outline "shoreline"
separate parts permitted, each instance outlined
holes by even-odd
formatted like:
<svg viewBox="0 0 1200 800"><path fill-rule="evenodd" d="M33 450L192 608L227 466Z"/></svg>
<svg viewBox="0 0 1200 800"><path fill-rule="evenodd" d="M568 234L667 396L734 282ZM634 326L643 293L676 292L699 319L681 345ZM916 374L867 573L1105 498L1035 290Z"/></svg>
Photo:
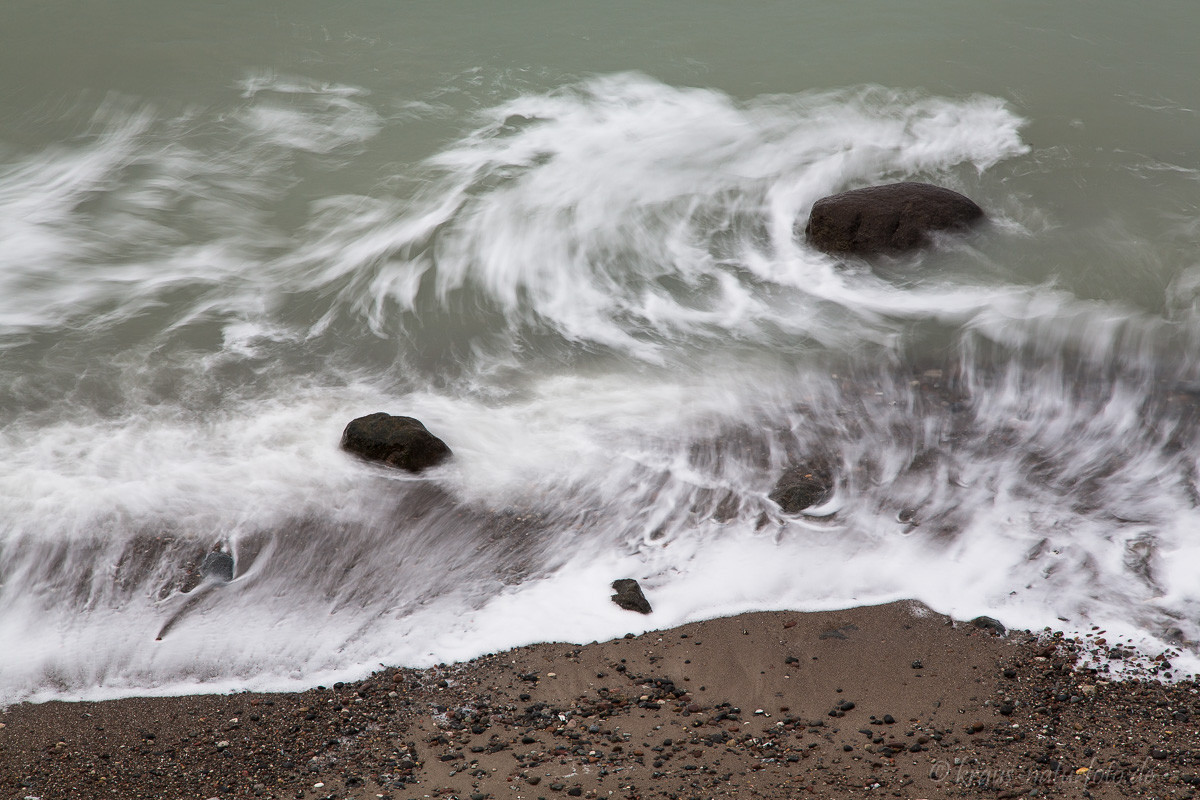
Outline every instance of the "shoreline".
<svg viewBox="0 0 1200 800"><path fill-rule="evenodd" d="M1191 797L1200 780L1200 734L1189 722L1200 708L1195 679L1168 685L1134 679L1109 683L1103 674L1076 665L1072 641L1014 631L1007 636L944 617L912 601L838 611L746 613L588 645L553 643L526 646L463 663L426 669L384 669L363 680L295 693L202 695L13 705L0 713L0 798L54 798L427 798L538 800L542 798L837 797Z"/></svg>

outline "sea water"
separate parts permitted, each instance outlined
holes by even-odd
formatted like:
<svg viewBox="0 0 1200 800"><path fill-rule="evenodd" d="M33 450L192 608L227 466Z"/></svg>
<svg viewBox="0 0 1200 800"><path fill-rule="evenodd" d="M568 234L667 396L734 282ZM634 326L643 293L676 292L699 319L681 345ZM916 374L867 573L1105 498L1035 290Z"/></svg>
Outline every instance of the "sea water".
<svg viewBox="0 0 1200 800"><path fill-rule="evenodd" d="M1200 9L1185 3L682 3L240 3L220 4L8 2L0 50L0 701L305 687L393 664L426 665L547 639L583 642L753 609L830 609L913 597L960 619L986 613L1011 626L1106 634L1181 651L1176 671L1194 672L1200 628L1200 354ZM826 257L803 241L811 203L835 191L902 180L929 181L970 195L990 217L984 228L916 255L871 263ZM338 450L346 421L379 410L417 417L452 447L454 459L420 477L377 468ZM836 481L828 501L799 515L784 515L767 494L791 464L827 462ZM609 602L611 580L639 579L655 611L642 618ZM204 580L199 564L214 549L233 557L233 581Z"/></svg>

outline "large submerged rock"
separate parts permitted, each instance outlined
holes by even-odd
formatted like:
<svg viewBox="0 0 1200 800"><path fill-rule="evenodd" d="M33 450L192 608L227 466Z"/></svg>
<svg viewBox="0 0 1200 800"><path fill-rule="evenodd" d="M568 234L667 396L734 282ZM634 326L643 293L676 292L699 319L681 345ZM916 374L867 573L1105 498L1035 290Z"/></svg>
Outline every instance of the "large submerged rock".
<svg viewBox="0 0 1200 800"><path fill-rule="evenodd" d="M450 448L441 440L428 431L421 422L411 417L390 415L384 412L379 412L350 421L346 427L341 440L342 449L366 459L379 462L412 472L418 472L441 463L452 455Z"/></svg>
<svg viewBox="0 0 1200 800"><path fill-rule="evenodd" d="M853 190L823 198L813 205L805 231L806 239L813 247L830 254L867 256L881 254L899 254L930 245L933 233L963 231L985 218L983 210L973 201L961 194L945 188L923 183L905 182Z"/></svg>

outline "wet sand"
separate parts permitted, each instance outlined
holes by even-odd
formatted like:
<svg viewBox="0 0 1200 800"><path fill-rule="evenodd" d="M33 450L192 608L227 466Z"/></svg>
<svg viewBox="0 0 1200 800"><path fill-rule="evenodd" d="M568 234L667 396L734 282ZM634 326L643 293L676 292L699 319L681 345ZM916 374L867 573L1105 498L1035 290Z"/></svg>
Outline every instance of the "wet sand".
<svg viewBox="0 0 1200 800"><path fill-rule="evenodd" d="M541 798L884 797L1191 797L1200 780L1200 736L1192 716L1200 713L1200 698L1193 680L1169 685L1133 680L1112 683L1077 659L1077 644L1048 634L1010 633L1006 636L932 613L916 603L896 604L823 613L767 612L717 619L591 645L540 644L430 670L384 669L366 680L291 694L238 694L12 706L0 714L0 798L436 798L537 800Z"/></svg>

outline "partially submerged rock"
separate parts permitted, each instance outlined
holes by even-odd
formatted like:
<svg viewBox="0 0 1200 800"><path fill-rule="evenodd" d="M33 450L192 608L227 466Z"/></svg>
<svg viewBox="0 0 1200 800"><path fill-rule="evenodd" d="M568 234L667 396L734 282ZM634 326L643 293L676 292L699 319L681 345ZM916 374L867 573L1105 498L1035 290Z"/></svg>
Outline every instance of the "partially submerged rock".
<svg viewBox="0 0 1200 800"><path fill-rule="evenodd" d="M200 573L204 578L223 582L230 582L234 576L234 560L231 554L218 551L207 553L200 566Z"/></svg>
<svg viewBox="0 0 1200 800"><path fill-rule="evenodd" d="M829 254L866 256L881 254L898 254L931 244L931 233L963 231L985 218L983 210L974 202L958 192L929 184L905 182L853 190L823 198L813 205L805 231L807 241L814 247Z"/></svg>
<svg viewBox="0 0 1200 800"><path fill-rule="evenodd" d="M988 631L996 635L1005 636L1007 631L1004 625L993 617L987 616L979 616L970 620L970 624L977 628Z"/></svg>
<svg viewBox="0 0 1200 800"><path fill-rule="evenodd" d="M650 614L653 609L646 599L637 581L633 579L619 579L612 582L611 586L615 592L611 597L612 601L622 608L644 614Z"/></svg>
<svg viewBox="0 0 1200 800"><path fill-rule="evenodd" d="M415 473L437 465L449 458L452 453L446 444L427 430L421 422L411 417L390 415L383 411L352 420L346 427L341 440L342 448L365 459L379 462Z"/></svg>
<svg viewBox="0 0 1200 800"><path fill-rule="evenodd" d="M817 465L800 465L787 470L780 478L768 496L774 502L779 505L785 513L796 514L810 507L823 503L830 495L833 485L832 474L825 467Z"/></svg>

